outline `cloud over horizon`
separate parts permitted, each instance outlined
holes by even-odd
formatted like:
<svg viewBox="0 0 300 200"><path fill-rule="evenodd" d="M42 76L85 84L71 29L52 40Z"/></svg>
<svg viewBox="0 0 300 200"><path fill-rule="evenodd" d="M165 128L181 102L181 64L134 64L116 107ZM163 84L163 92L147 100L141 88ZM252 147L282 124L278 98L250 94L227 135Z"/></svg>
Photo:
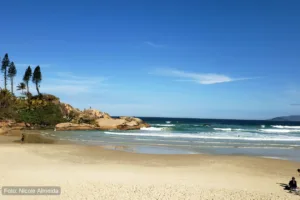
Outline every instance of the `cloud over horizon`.
<svg viewBox="0 0 300 200"><path fill-rule="evenodd" d="M238 78L233 78L229 76L221 74L211 73L198 73L186 72L181 70L173 69L158 69L153 73L156 75L181 78L176 80L177 81L183 81L192 82L205 85L213 84L230 82L237 81L247 80L259 78L259 77Z"/></svg>

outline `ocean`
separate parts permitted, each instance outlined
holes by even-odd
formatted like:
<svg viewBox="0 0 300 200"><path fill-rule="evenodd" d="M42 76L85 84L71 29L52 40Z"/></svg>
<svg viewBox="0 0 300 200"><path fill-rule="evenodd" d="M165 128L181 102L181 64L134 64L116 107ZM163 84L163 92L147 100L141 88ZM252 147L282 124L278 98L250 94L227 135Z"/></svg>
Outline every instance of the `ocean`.
<svg viewBox="0 0 300 200"><path fill-rule="evenodd" d="M47 136L56 138L60 140L66 140L89 145L102 145L108 147L115 145L123 146L127 146L126 150L141 153L168 154L214 154L237 155L245 155L300 161L300 122L280 122L260 120L235 120L213 119L166 118L160 118L140 117L146 122L150 124L151 128L142 128L141 130L125 131L58 131L50 133L42 132Z"/></svg>

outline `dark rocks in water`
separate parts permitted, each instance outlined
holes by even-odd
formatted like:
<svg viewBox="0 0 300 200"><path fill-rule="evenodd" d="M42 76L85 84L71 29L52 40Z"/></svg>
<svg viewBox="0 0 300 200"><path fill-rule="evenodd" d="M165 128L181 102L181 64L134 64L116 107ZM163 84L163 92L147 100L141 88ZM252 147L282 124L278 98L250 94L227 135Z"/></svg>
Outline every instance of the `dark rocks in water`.
<svg viewBox="0 0 300 200"><path fill-rule="evenodd" d="M270 120L274 121L300 121L300 115L292 115L290 116L285 116L277 117Z"/></svg>

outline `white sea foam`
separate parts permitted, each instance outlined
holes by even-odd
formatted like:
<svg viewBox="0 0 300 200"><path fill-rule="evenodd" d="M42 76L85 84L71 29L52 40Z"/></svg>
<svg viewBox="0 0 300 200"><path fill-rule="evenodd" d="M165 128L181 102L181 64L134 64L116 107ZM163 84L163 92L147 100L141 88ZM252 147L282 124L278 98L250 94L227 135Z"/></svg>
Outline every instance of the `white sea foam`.
<svg viewBox="0 0 300 200"><path fill-rule="evenodd" d="M164 128L150 127L146 128L148 127L143 127L145 128L141 128L140 130L153 131L160 131Z"/></svg>
<svg viewBox="0 0 300 200"><path fill-rule="evenodd" d="M213 128L214 130L225 131L232 131L232 129L230 128Z"/></svg>
<svg viewBox="0 0 300 200"><path fill-rule="evenodd" d="M265 125L261 125L261 128L265 128Z"/></svg>
<svg viewBox="0 0 300 200"><path fill-rule="evenodd" d="M300 130L298 129L261 129L258 131L269 133L289 133L296 132L300 132Z"/></svg>
<svg viewBox="0 0 300 200"><path fill-rule="evenodd" d="M204 139L208 139L227 140L240 140L259 141L300 141L300 137L252 137L248 137L220 136L209 136L197 134L189 134L175 133L177 134L169 133L146 133L128 132L104 132L105 134L116 135L136 136L156 137L175 138L187 138Z"/></svg>
<svg viewBox="0 0 300 200"><path fill-rule="evenodd" d="M172 122L170 121L166 121L167 124L170 124Z"/></svg>
<svg viewBox="0 0 300 200"><path fill-rule="evenodd" d="M214 130L219 131L228 131L226 132L230 131L235 132L239 131L243 132L248 131L252 131L250 130L244 129L240 129L226 128L213 128Z"/></svg>
<svg viewBox="0 0 300 200"><path fill-rule="evenodd" d="M176 125L172 124L155 124L155 126L169 127L172 127Z"/></svg>
<svg viewBox="0 0 300 200"><path fill-rule="evenodd" d="M282 129L300 129L300 126L286 126L278 125L274 125L271 127Z"/></svg>

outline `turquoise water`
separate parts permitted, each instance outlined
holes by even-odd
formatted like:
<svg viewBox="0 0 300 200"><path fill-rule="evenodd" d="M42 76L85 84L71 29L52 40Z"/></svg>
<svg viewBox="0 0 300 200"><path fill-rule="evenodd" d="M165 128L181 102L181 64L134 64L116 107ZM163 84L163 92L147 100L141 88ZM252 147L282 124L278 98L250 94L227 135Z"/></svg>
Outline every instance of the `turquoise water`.
<svg viewBox="0 0 300 200"><path fill-rule="evenodd" d="M57 132L50 134L45 134L51 137L56 137L62 140L69 140L75 142L91 145L125 145L130 146L132 150L141 153L170 154L195 154L200 153L219 154L249 155L294 160L300 161L300 122L285 122L238 120L221 120L203 119L159 118L142 118L152 127L131 131L77 131Z"/></svg>

